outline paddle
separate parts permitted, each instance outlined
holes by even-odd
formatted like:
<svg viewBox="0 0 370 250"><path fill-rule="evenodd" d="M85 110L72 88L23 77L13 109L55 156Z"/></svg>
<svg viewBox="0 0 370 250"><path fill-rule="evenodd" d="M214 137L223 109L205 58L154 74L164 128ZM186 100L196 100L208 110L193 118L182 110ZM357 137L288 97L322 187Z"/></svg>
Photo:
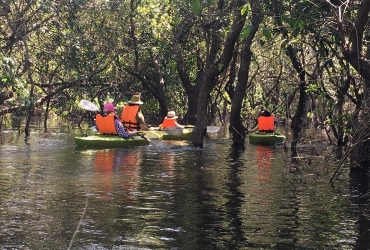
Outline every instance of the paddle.
<svg viewBox="0 0 370 250"><path fill-rule="evenodd" d="M182 129L176 128L165 128L167 129L163 129L160 131L164 131L169 134L174 135L181 135L182 131ZM219 132L220 128L221 127L215 126L207 126L207 131L205 132L211 133L215 133ZM185 125L185 130L186 128L193 129L194 127L194 125ZM157 127L159 127L158 125ZM180 132L181 130L181 134Z"/></svg>
<svg viewBox="0 0 370 250"><path fill-rule="evenodd" d="M81 100L80 102L80 106L85 109L90 111L94 111L99 112L100 110L95 104L87 100ZM150 142L151 140L146 137L142 134L138 132L136 134L146 140ZM128 127L123 125L125 128L130 130L132 131L134 130Z"/></svg>
<svg viewBox="0 0 370 250"><path fill-rule="evenodd" d="M220 128L221 127L215 126L207 126L207 131L205 132L211 133L215 133L219 132Z"/></svg>
<svg viewBox="0 0 370 250"><path fill-rule="evenodd" d="M143 133L141 133L138 131L135 133L144 139L150 142L151 140L149 138L145 137ZM127 126L123 125L124 127L125 128L131 131L133 131L135 130Z"/></svg>

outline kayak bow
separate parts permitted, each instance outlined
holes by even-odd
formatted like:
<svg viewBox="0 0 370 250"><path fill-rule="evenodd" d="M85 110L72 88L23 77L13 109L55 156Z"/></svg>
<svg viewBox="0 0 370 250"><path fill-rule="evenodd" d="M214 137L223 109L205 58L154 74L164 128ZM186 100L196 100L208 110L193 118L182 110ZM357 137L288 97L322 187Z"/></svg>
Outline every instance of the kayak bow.
<svg viewBox="0 0 370 250"><path fill-rule="evenodd" d="M277 132L272 133L258 132L251 132L253 133L249 133L249 143L251 144L266 145L273 146L277 144L283 144L285 141L286 137L283 135Z"/></svg>

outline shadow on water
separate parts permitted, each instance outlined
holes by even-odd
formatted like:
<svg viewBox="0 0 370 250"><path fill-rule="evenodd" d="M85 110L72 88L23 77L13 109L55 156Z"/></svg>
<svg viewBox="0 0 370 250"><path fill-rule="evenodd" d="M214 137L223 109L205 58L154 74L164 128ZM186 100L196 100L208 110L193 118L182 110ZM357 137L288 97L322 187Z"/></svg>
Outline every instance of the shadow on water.
<svg viewBox="0 0 370 250"><path fill-rule="evenodd" d="M358 226L358 235L354 249L359 250L366 249L370 249L370 200L369 179L370 177L368 173L365 173L359 169L355 169L350 172L350 177L351 203L356 206L357 206L358 210L355 214L359 217L356 223Z"/></svg>

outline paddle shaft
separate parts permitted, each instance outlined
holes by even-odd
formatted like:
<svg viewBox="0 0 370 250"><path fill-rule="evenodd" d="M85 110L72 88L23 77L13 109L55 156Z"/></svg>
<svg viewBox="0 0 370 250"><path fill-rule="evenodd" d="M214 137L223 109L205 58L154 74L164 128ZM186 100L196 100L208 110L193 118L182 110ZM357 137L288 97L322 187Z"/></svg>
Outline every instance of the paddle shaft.
<svg viewBox="0 0 370 250"><path fill-rule="evenodd" d="M151 140L144 136L143 134L139 133L139 131L137 131L137 135L138 135L144 139L150 142ZM128 130L132 131L135 130L127 126L123 125L125 129L126 128Z"/></svg>

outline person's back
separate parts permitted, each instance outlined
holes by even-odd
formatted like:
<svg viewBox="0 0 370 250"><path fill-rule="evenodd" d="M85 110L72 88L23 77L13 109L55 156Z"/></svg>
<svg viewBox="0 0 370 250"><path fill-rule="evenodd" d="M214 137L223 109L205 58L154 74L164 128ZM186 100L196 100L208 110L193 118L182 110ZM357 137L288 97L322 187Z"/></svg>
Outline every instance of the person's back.
<svg viewBox="0 0 370 250"><path fill-rule="evenodd" d="M128 138L133 134L137 133L137 129L130 132L127 132L124 128L118 117L115 114L116 107L112 104L108 103L104 105L103 111L96 115L96 127L100 134L111 134L118 135L123 138Z"/></svg>
<svg viewBox="0 0 370 250"><path fill-rule="evenodd" d="M275 127L274 123L275 119L274 116L270 115L271 116L259 116L258 119L258 131L261 132L266 132L270 133L274 132Z"/></svg>
<svg viewBox="0 0 370 250"><path fill-rule="evenodd" d="M276 118L269 112L270 111L265 110L261 112L261 113L258 117L257 121L257 125L255 128L247 130L249 131L247 132L254 132L258 130L260 132L262 132L273 133L277 124Z"/></svg>
<svg viewBox="0 0 370 250"><path fill-rule="evenodd" d="M128 104L127 104L124 108L122 112L121 119L122 124L127 127L131 129L135 129L139 130L140 128L139 121L138 123L137 116L140 107L138 106L140 105Z"/></svg>
<svg viewBox="0 0 370 250"><path fill-rule="evenodd" d="M141 111L140 105L144 103L140 100L140 95L133 95L131 99L125 107L122 112L121 119L122 124L127 127L131 129L151 130L153 129L146 126L144 117Z"/></svg>
<svg viewBox="0 0 370 250"><path fill-rule="evenodd" d="M169 111L164 119L162 124L159 125L160 129L178 128L181 129L185 127L177 123L177 121L178 117L176 116L175 111Z"/></svg>
<svg viewBox="0 0 370 250"><path fill-rule="evenodd" d="M108 114L103 112L96 114L96 125L100 134L117 134L116 127L115 129L114 122L114 114Z"/></svg>

